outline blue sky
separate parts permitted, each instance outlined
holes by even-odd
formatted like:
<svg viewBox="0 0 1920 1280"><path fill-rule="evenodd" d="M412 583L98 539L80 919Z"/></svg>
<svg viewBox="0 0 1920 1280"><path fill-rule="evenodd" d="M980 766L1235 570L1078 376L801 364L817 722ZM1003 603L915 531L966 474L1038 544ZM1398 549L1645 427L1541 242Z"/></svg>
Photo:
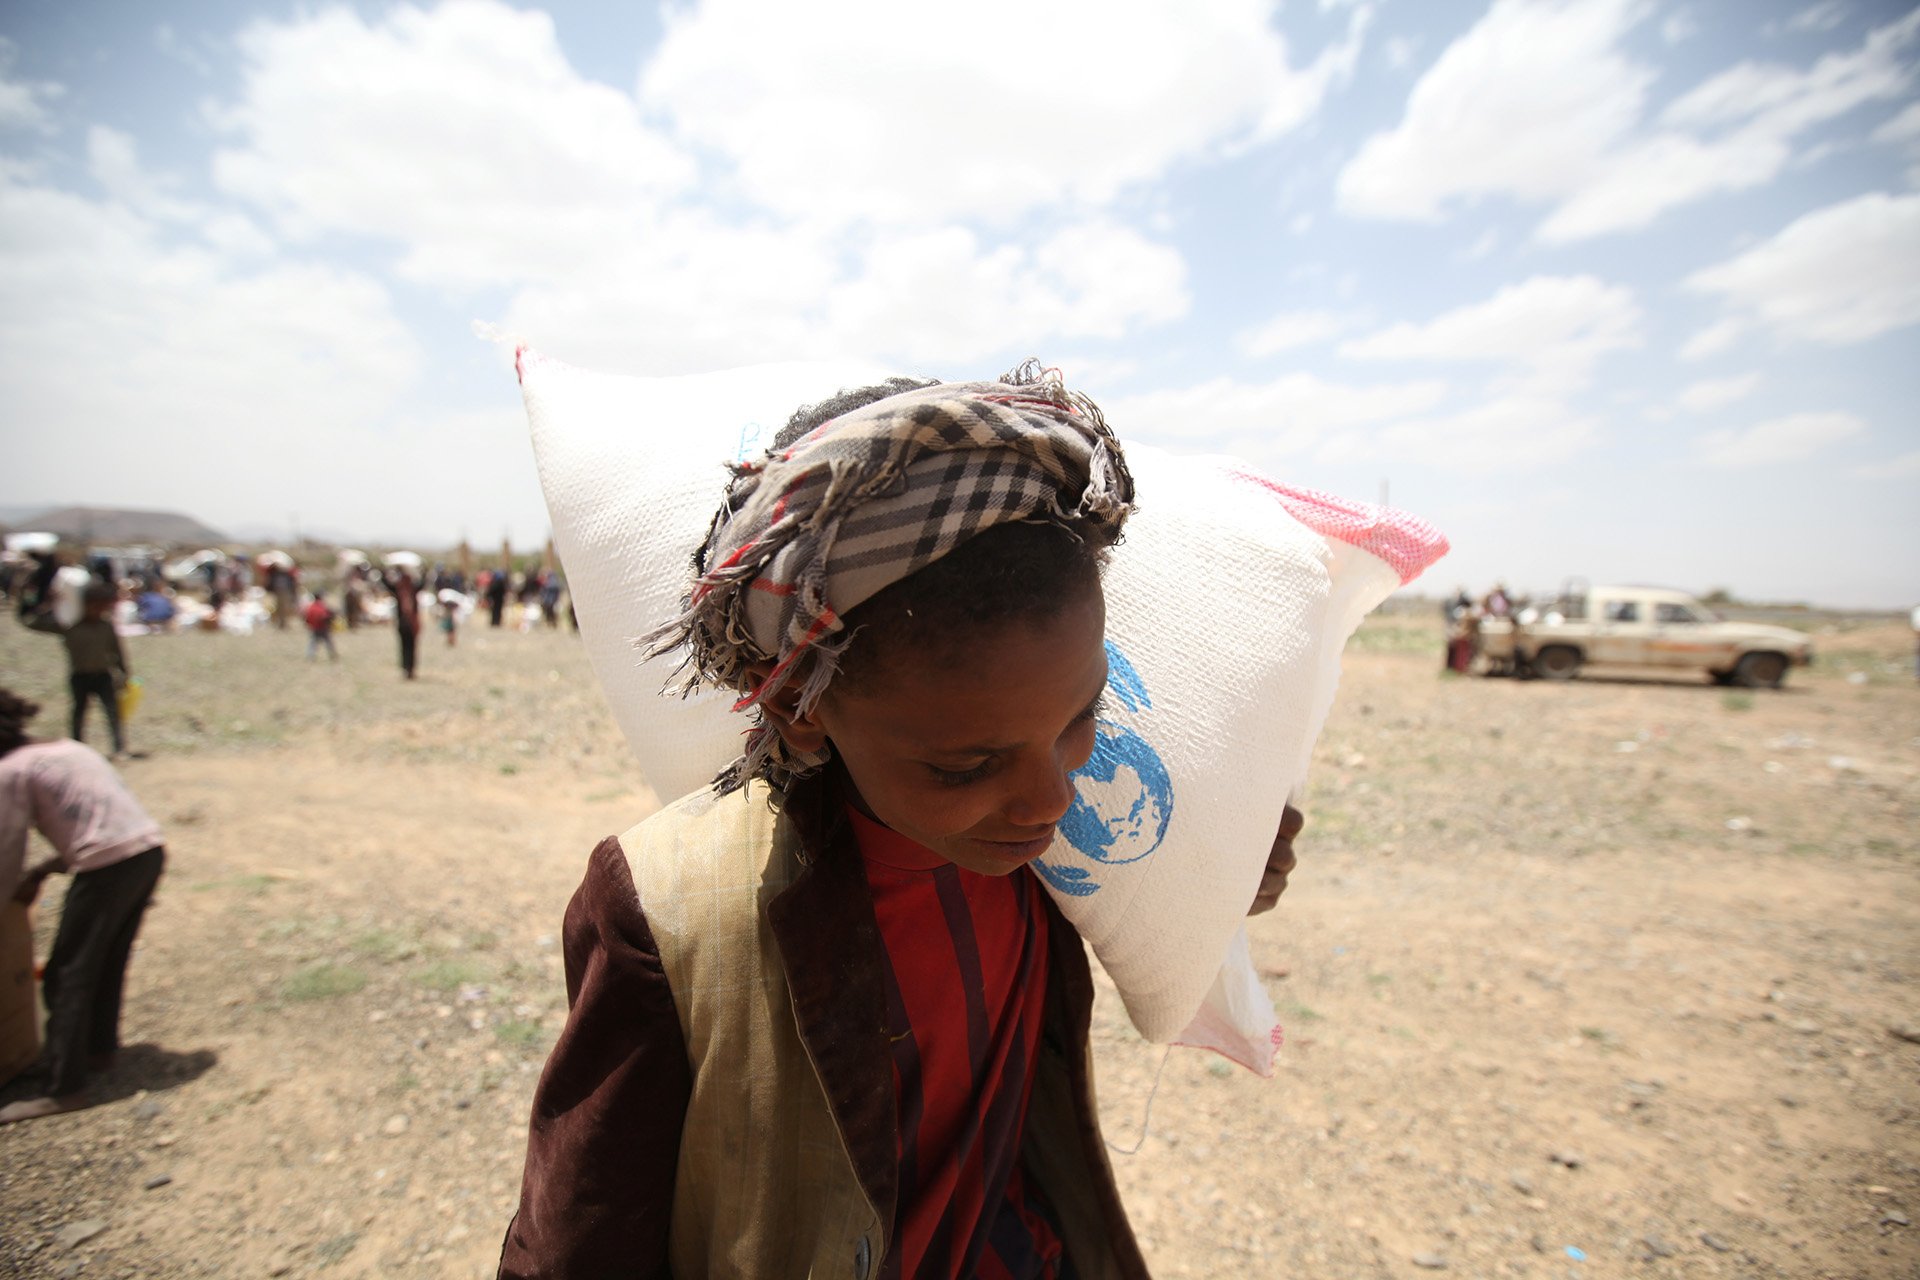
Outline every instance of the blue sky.
<svg viewBox="0 0 1920 1280"><path fill-rule="evenodd" d="M939 377L981 377L1037 353L1102 402L1122 437L1245 456L1284 480L1405 507L1438 523L1456 547L1427 585L1553 587L1569 576L1728 587L1750 597L1894 607L1920 600L1920 14L1913 5L1837 0L1203 3L698 3L663 8L461 0L434 5L90 4L15 0L0 13L0 377L9 401L0 506L66 501L181 509L227 529L299 524L370 540L539 542L547 527L510 368L471 328L477 318L589 368L667 374L796 357L863 357Z"/></svg>

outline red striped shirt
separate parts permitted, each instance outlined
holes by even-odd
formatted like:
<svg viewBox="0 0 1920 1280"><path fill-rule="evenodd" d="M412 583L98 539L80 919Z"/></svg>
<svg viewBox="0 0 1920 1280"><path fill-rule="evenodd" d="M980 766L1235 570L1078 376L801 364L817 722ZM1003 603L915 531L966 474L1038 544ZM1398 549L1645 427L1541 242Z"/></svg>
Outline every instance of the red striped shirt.
<svg viewBox="0 0 1920 1280"><path fill-rule="evenodd" d="M897 1104L900 1187L894 1237L884 1276L1034 1280L1069 1275L1044 1197L1025 1180L1018 1157L1042 1035L1047 979L1047 917L1042 887L1028 870L995 877L966 871L876 822L852 813L885 950L889 1023Z"/></svg>

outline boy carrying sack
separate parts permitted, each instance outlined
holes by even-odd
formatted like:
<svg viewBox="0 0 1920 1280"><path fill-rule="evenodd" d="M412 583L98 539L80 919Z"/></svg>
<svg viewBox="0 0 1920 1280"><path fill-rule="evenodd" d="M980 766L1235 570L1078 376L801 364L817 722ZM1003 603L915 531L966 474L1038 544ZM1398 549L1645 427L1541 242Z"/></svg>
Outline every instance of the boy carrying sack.
<svg viewBox="0 0 1920 1280"><path fill-rule="evenodd" d="M30 629L62 638L69 661L69 685L72 702L70 736L76 741L83 741L88 701L98 699L108 723L115 759L128 754L119 702L119 691L127 685L130 673L122 644L110 615L119 595L112 585L93 581L83 589L83 615L70 625L63 625L49 600L22 620Z"/></svg>
<svg viewBox="0 0 1920 1280"><path fill-rule="evenodd" d="M1093 990L1082 943L1031 873L1075 796L1070 775L1090 758L1108 674L1101 569L1132 507L1132 478L1099 409L1030 362L998 383L924 384L898 379L800 410L764 457L740 465L700 550L685 614L647 640L688 650L689 684L731 688L755 719L742 754L714 783L597 848L567 912L563 938L571 1012L535 1093L520 1207L503 1243L500 1276L1134 1277L1147 1275L1106 1158L1093 1101L1089 1031ZM1288 812L1256 907L1270 906L1284 884L1299 816Z"/></svg>

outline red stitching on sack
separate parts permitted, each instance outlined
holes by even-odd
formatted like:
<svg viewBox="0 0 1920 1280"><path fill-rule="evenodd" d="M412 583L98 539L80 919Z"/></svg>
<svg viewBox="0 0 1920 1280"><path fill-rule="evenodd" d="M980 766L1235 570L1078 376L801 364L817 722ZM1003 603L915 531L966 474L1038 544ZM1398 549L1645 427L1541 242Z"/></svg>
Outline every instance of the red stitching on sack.
<svg viewBox="0 0 1920 1280"><path fill-rule="evenodd" d="M1251 470L1234 467L1227 470L1233 478L1268 490L1292 517L1319 534L1350 544L1375 556L1394 569L1405 586L1449 551L1449 540L1429 522L1403 511L1345 499L1321 491L1287 486Z"/></svg>

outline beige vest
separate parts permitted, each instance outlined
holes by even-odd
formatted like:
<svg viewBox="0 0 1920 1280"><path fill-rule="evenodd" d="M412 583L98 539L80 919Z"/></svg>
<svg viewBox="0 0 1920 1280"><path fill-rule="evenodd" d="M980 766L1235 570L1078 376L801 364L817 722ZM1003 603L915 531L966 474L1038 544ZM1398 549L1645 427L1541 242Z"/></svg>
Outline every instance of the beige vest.
<svg viewBox="0 0 1920 1280"><path fill-rule="evenodd" d="M725 797L699 791L621 836L636 889L659 952L685 1037L693 1079L679 1158L670 1242L672 1268L677 1277L826 1277L862 1280L876 1270L887 1241L880 1213L861 1190L827 1101L814 1081L815 1073L794 1024L779 950L765 922L767 904L801 872L797 835L769 809L765 787L757 784Z"/></svg>
<svg viewBox="0 0 1920 1280"><path fill-rule="evenodd" d="M893 1204L876 1205L870 1187L891 1197L893 1151L879 1172L870 1152L865 1185L795 1019L795 1004L865 979L854 973L809 973L804 996L791 989L768 907L807 871L794 825L770 811L766 787L758 783L725 797L702 791L675 803L619 837L676 1005L692 1069L692 1085L679 1156L670 1239L671 1265L676 1277L799 1277L868 1280L886 1254ZM1119 1206L1092 1114L1090 1056L1084 1043L1077 1065L1049 1044L1036 1079L1023 1158L1060 1213L1066 1245L1079 1273L1090 1280L1145 1274L1124 1223L1108 1226ZM883 1075L879 1096L835 1099L844 1114L889 1117L893 1101ZM837 889L813 903L833 912L847 898ZM790 921L795 901L782 904Z"/></svg>

